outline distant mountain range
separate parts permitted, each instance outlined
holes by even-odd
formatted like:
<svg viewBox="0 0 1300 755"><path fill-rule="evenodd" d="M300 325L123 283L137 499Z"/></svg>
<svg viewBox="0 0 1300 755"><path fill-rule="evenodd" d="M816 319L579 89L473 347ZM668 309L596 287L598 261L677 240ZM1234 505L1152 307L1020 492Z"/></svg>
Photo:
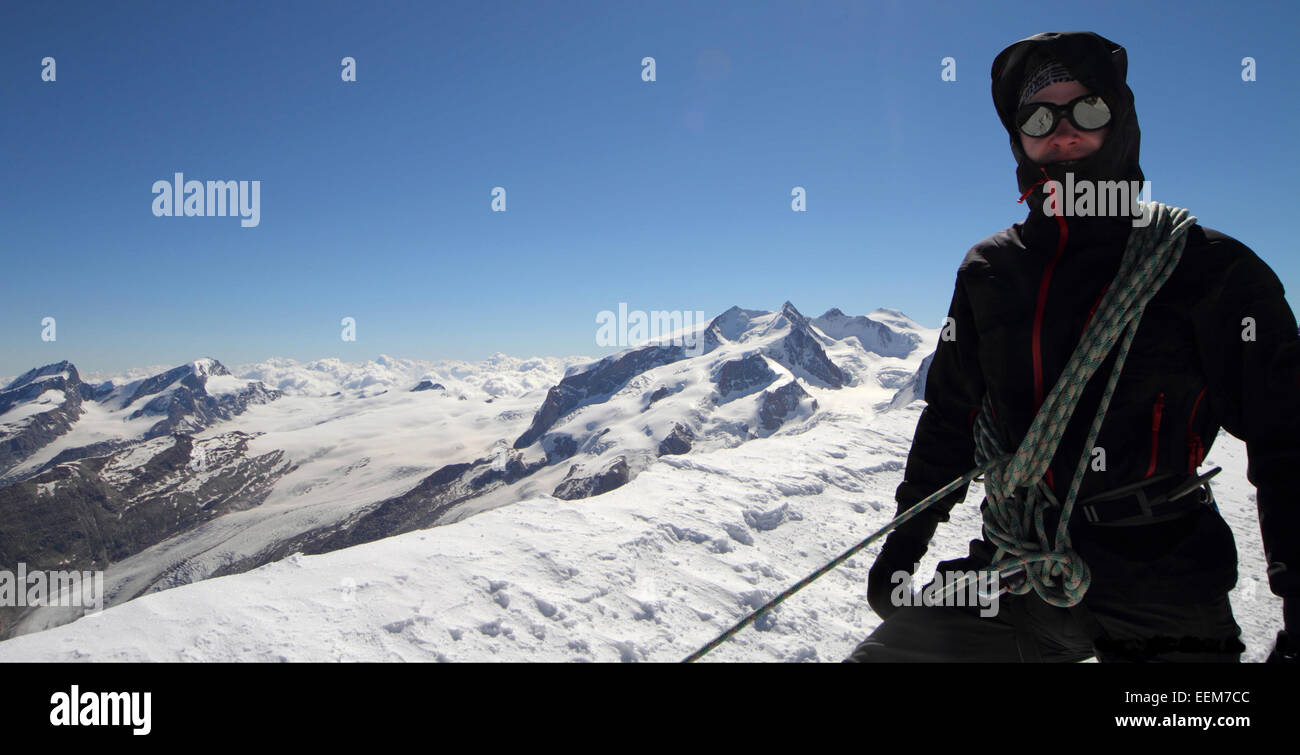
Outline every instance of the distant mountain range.
<svg viewBox="0 0 1300 755"><path fill-rule="evenodd" d="M500 355L477 365L382 359L360 366L325 359L302 366L287 359L242 367L239 378L214 358L204 358L151 375L86 384L67 360L30 370L0 389L0 568L106 569L107 606L194 580L240 572L298 553L323 553L441 524L541 494L569 500L596 496L624 485L660 458L735 446L777 433L795 432L843 387L870 383L881 389L876 411L904 405L924 394L924 370L938 334L889 309L851 318L836 309L808 319L787 301L777 312L731 308L701 326L702 353L663 341L630 348L601 359L516 359ZM0 639L76 619L76 609L0 608Z"/></svg>

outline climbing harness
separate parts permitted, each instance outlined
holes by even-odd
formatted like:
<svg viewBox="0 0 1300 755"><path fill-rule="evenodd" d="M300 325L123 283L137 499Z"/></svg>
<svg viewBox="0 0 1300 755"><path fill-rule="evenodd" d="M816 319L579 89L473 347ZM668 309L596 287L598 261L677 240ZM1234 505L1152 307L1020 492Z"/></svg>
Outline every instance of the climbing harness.
<svg viewBox="0 0 1300 755"><path fill-rule="evenodd" d="M1001 591L1023 596L1032 589L1048 604L1069 609L1079 604L1092 581L1086 562L1072 548L1068 528L1076 497L1093 447L1145 308L1175 270L1184 250L1187 232L1197 221L1187 210L1155 202L1138 202L1152 222L1132 229L1114 283L1106 292L1072 356L1014 453L992 420L991 398L986 392L974 428L976 467L895 517L889 524L780 594L682 661L693 663L808 584L940 500L982 475L988 504L983 511L985 537L996 547L989 570L1008 576L1023 572L1024 577ZM1063 505L1043 479L1085 386L1118 343L1119 350ZM1046 513L1060 509L1054 533L1047 532Z"/></svg>
<svg viewBox="0 0 1300 755"><path fill-rule="evenodd" d="M1169 491L1148 497L1145 489L1156 479L1144 480L1096 495L1077 504L1087 524L1103 527L1124 527L1157 523L1181 516L1191 509L1214 505L1213 494L1206 482L1221 471L1222 467L1215 467L1205 474L1192 477ZM1158 476L1164 481L1175 478L1173 474ZM1188 495L1196 490L1198 495Z"/></svg>

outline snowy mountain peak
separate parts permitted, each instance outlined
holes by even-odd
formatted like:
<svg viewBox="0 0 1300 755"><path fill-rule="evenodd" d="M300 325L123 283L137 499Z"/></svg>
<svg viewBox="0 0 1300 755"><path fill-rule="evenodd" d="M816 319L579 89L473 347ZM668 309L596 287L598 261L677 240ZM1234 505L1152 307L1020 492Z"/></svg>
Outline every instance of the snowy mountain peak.
<svg viewBox="0 0 1300 755"><path fill-rule="evenodd" d="M129 393L129 397L121 404L123 408L144 397L165 393L182 383L194 388L201 388L205 371L210 365L202 364L203 360L199 360L194 362L181 365L139 381Z"/></svg>
<svg viewBox="0 0 1300 755"><path fill-rule="evenodd" d="M905 358L922 342L922 328L901 314L895 316L885 315L889 320L883 322L866 316L847 316L835 307L813 320L812 324L828 337L838 340L855 339L864 350L883 356ZM888 310L877 310L874 315Z"/></svg>
<svg viewBox="0 0 1300 755"><path fill-rule="evenodd" d="M216 359L209 357L203 357L191 363L190 366L193 374L197 377L205 377L211 375L230 375L229 370Z"/></svg>
<svg viewBox="0 0 1300 755"><path fill-rule="evenodd" d="M868 317L877 321L882 322L896 329L921 331L928 329L898 310L885 308L879 308L867 314Z"/></svg>
<svg viewBox="0 0 1300 755"><path fill-rule="evenodd" d="M802 388L774 389L773 396L758 394L784 375L820 388L838 389L853 382L853 377L829 359L825 349L833 343L787 300L778 311L747 310L735 305L713 319L706 330L704 352L691 355L680 347L646 346L632 348L567 373L558 385L551 388L528 429L516 439L513 448L521 451L558 434L571 438L580 452L593 455L621 453L634 476L660 448L676 448L682 444L666 439L679 424L687 431L703 431L702 439L716 443L739 442L774 430L816 408Z"/></svg>
<svg viewBox="0 0 1300 755"><path fill-rule="evenodd" d="M753 320L771 313L761 310L744 309L737 306L733 306L710 321L709 329L724 340L729 341L738 341L743 339L744 335L750 328Z"/></svg>
<svg viewBox="0 0 1300 755"><path fill-rule="evenodd" d="M12 381L3 390L8 391L44 378L62 375L66 378L71 378L79 382L79 377L73 364L66 359L58 362L49 364L30 370Z"/></svg>
<svg viewBox="0 0 1300 755"><path fill-rule="evenodd" d="M811 331L809 319L797 310L791 302L786 301L779 310L771 314L766 326L761 329L760 335L765 335L773 331L786 329L803 331L810 337L817 340L821 340L821 336Z"/></svg>
<svg viewBox="0 0 1300 755"><path fill-rule="evenodd" d="M24 460L33 450L68 432L83 413L82 398L92 390L80 380L76 369L69 361L64 360L28 371L0 391L0 476L5 475Z"/></svg>

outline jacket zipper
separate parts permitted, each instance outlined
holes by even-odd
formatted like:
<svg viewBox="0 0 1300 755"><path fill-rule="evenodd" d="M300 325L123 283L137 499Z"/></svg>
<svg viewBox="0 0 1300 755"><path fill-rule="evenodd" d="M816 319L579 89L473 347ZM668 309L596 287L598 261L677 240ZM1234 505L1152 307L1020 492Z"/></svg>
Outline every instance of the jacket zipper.
<svg viewBox="0 0 1300 755"><path fill-rule="evenodd" d="M1194 404L1193 410L1187 424L1188 454L1188 473L1194 473L1203 459L1204 452L1200 436L1194 430L1193 425L1200 403L1206 392L1207 388L1203 387Z"/></svg>
<svg viewBox="0 0 1300 755"><path fill-rule="evenodd" d="M1055 255L1046 268L1040 280L1032 337L1032 356L1035 393L1034 414L1036 414L1043 401L1043 386L1041 344L1041 334L1048 288L1053 270L1063 251L1068 239L1068 227L1062 215L1058 214L1056 218L1059 229L1058 243ZM1055 490L1052 472L1050 464L1045 476L1048 487ZM1046 181L1048 175L1045 169L1040 168Z"/></svg>
<svg viewBox="0 0 1300 755"><path fill-rule="evenodd" d="M1155 470L1157 460L1158 446L1158 434L1162 418L1165 396L1164 392L1160 392L1153 407L1152 424L1151 449L1151 455L1148 469L1143 479L1151 477Z"/></svg>

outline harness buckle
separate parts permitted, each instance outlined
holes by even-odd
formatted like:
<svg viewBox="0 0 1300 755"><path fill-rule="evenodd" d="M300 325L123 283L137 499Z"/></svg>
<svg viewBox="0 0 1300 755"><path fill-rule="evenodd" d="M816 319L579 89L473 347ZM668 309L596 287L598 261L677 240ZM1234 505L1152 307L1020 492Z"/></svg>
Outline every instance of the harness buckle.
<svg viewBox="0 0 1300 755"><path fill-rule="evenodd" d="M1203 475L1193 477L1158 495L1148 496L1146 491L1159 482L1167 481L1173 475L1163 475L1159 478L1144 480L1093 496L1078 505L1087 524L1101 526L1129 526L1157 523L1178 517L1201 505L1209 505L1218 511L1208 480L1223 470L1216 467ZM1186 498L1194 492L1194 497Z"/></svg>

